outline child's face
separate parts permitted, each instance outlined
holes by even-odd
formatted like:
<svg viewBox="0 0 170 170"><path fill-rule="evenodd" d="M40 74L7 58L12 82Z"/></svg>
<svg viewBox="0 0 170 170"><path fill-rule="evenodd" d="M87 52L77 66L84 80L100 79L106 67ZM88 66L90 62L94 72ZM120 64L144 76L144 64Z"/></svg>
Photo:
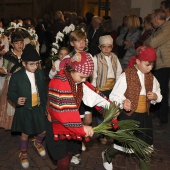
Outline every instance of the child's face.
<svg viewBox="0 0 170 170"><path fill-rule="evenodd" d="M23 65L27 71L34 73L38 67L39 65L39 61L27 61L27 64L26 62L22 62Z"/></svg>
<svg viewBox="0 0 170 170"><path fill-rule="evenodd" d="M155 62L143 61L136 59L136 66L141 72L145 74L150 72L152 70L154 63Z"/></svg>
<svg viewBox="0 0 170 170"><path fill-rule="evenodd" d="M113 46L109 44L104 44L99 47L101 51L105 56L109 56L112 50Z"/></svg>
<svg viewBox="0 0 170 170"><path fill-rule="evenodd" d="M61 61L67 54L68 56L68 51L64 49L62 51L61 49L58 56Z"/></svg>
<svg viewBox="0 0 170 170"><path fill-rule="evenodd" d="M81 39L83 40L75 41L70 42L71 46L73 46L76 52L82 52L84 49L86 45L86 40L85 39Z"/></svg>
<svg viewBox="0 0 170 170"><path fill-rule="evenodd" d="M83 73L75 72L71 72L71 75L75 83L79 84L85 82L89 76L87 75L81 74Z"/></svg>
<svg viewBox="0 0 170 170"><path fill-rule="evenodd" d="M14 51L21 52L22 51L24 46L24 42L22 41L16 41L18 42L14 42L13 41L12 46L14 50Z"/></svg>

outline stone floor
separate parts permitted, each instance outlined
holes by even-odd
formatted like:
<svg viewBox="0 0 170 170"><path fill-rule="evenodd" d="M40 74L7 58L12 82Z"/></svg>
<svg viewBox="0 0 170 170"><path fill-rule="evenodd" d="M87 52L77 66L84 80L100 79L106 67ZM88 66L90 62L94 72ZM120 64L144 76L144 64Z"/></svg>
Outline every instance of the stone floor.
<svg viewBox="0 0 170 170"><path fill-rule="evenodd" d="M15 135L12 135L10 131L4 131L4 129L0 129L0 170L22 170L18 156L19 152L19 136ZM108 139L108 145L103 145L99 143L95 135L90 142L86 143L87 150L83 152L80 156L81 161L80 164L76 165L71 164L70 170L104 170L102 163L101 152L107 148L112 142L112 139ZM165 131L161 132L156 132L155 127L154 128L154 146L157 152L152 159L152 170L170 170L170 122ZM30 162L30 166L27 170L52 170L56 169L56 165L50 158L48 154L43 158L38 155L33 146L31 139L29 141L29 146L28 150ZM113 164L114 170L139 170L138 161L135 157L133 157L121 154L119 154L112 160ZM156 117L153 121L154 125L157 121ZM45 141L43 144L45 145Z"/></svg>

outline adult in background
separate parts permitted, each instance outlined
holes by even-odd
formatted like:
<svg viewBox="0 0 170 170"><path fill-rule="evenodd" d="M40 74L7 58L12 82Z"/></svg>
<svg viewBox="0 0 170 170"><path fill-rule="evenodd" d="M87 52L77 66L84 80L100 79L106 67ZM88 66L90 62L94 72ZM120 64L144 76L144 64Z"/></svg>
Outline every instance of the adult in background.
<svg viewBox="0 0 170 170"><path fill-rule="evenodd" d="M162 8L160 9L163 9L165 11L166 17L166 21L170 21L170 1L166 1L162 4Z"/></svg>
<svg viewBox="0 0 170 170"><path fill-rule="evenodd" d="M91 24L91 26L88 31L87 33L88 37L89 44L88 42L89 53L93 56L99 53L100 51L99 47L98 49L99 41L99 37L104 35L104 31L101 25L102 21L102 18L98 16L93 16Z"/></svg>
<svg viewBox="0 0 170 170"><path fill-rule="evenodd" d="M145 40L149 38L149 37L152 33L154 29L152 26L151 21L151 14L148 14L144 19L144 31L137 42L136 42L135 46L136 50L139 46L142 46Z"/></svg>
<svg viewBox="0 0 170 170"><path fill-rule="evenodd" d="M131 57L135 55L135 44L139 38L141 34L141 31L139 30L140 24L139 17L135 15L129 15L127 19L127 26L123 28L120 34L116 39L116 44L118 45L117 54L118 57L122 66L123 71L127 66Z"/></svg>
<svg viewBox="0 0 170 170"><path fill-rule="evenodd" d="M156 108L157 114L159 118L160 121L158 125L160 131L165 130L166 125L168 122L168 114L169 110L168 103L168 94L169 89L168 85L170 78L170 31L170 22L166 20L166 15L164 10L160 9L155 9L151 15L151 20L153 27L157 30L143 43L146 45L152 46L156 50L157 56L154 72L155 77L156 77L160 84L161 91L163 98L161 103Z"/></svg>
<svg viewBox="0 0 170 170"><path fill-rule="evenodd" d="M105 35L110 35L113 39L113 43L112 52L116 53L117 48L116 43L115 41L117 37L117 33L116 32L113 28L113 24L111 19L106 19L108 20L104 20L102 23L102 25L104 32Z"/></svg>

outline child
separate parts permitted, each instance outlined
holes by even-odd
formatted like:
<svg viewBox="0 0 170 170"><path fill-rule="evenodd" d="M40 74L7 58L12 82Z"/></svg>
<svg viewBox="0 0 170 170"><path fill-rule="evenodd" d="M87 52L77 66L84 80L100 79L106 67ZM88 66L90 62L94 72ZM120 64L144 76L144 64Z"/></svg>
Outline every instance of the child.
<svg viewBox="0 0 170 170"><path fill-rule="evenodd" d="M22 167L27 169L29 166L29 161L27 151L28 139L29 135L37 134L37 136L33 143L40 156L45 156L46 153L44 148L41 143L45 136L45 123L46 117L45 113L46 107L46 89L45 84L44 75L42 70L38 68L40 57L37 52L31 44L28 44L23 51L21 58L22 58L22 62L23 68L17 72L12 75L10 80L8 92L8 97L16 106L14 117L11 130L14 132L21 132L20 143L20 148L21 150L19 155Z"/></svg>
<svg viewBox="0 0 170 170"><path fill-rule="evenodd" d="M106 36L101 36L99 39L99 47L101 51L102 52L94 56L94 72L92 81L92 85L98 88L105 96L109 98L109 94L110 94L112 89L113 89L115 83L118 79L121 73L122 73L122 69L119 61L116 55L115 54L111 52L113 47L113 40L111 36L109 35L104 35ZM106 136L100 135L99 139L102 144L106 144L107 142ZM103 116L99 114L97 114L97 120L99 125L102 122L103 118Z"/></svg>
<svg viewBox="0 0 170 170"><path fill-rule="evenodd" d="M161 101L162 97L160 91L160 87L158 82L151 72L150 72L153 67L154 62L156 59L156 53L152 47L141 46L137 50L136 56L132 58L130 64L132 67L125 70L121 75L119 79L116 83L109 97L111 100L121 104L122 108L125 110L119 115L118 120L136 120L140 122L140 128L144 128L148 129L140 133L136 133L136 136L152 146L153 144L152 123L152 117L149 113L150 104L155 104ZM127 148L123 147L115 141L113 146L108 149L102 153L104 163L103 164L106 170L112 170L113 168L111 161L113 156L117 154L118 151L123 151L128 153ZM150 161L145 161L141 157L139 161L140 163L140 170L150 170Z"/></svg>
<svg viewBox="0 0 170 170"><path fill-rule="evenodd" d="M65 63L66 65L70 60L71 57L77 52L82 52L85 48L87 44L86 43L87 37L85 32L84 32L80 29L76 30L75 29L72 33L71 31L70 37L69 35L70 45L74 48L73 50L69 55L65 56L63 60L61 61L59 66L60 68L60 69L65 67ZM87 107L89 106L84 105L83 101L80 107L80 115L83 120L84 124L86 125L90 125L92 122L92 117L91 108ZM82 145L82 149L83 151L87 149L86 148L83 142Z"/></svg>
<svg viewBox="0 0 170 170"><path fill-rule="evenodd" d="M9 43L8 38L2 33L4 33L4 29L0 28L0 68L2 68L3 64L3 55L5 55L9 50ZM1 97L2 89L2 88L4 84L5 79L3 75L3 74L0 73L0 95Z"/></svg>
<svg viewBox="0 0 170 170"><path fill-rule="evenodd" d="M13 117L15 109L12 103L8 102L7 98L8 84L9 81L12 74L22 68L21 60L21 56L24 45L24 39L20 32L18 31L14 31L10 36L12 49L6 53L3 57L3 65L1 69L0 67L0 73L3 74L4 74L5 80L3 85L2 92L0 100L0 127L4 128L6 130L10 130L11 128Z"/></svg>
<svg viewBox="0 0 170 170"><path fill-rule="evenodd" d="M61 70L59 69L59 65L62 59L67 55L68 55L68 51L69 53L68 48L64 47L62 47L59 51L58 58L52 65L52 69L50 70L49 75L50 79L51 79L56 75L57 71Z"/></svg>
<svg viewBox="0 0 170 170"><path fill-rule="evenodd" d="M92 136L94 132L91 126L83 125L79 113L79 109L82 100L87 105L91 107L96 105L101 106L109 105L110 103L96 93L88 88L84 83L90 75L92 75L94 67L93 61L91 57L88 53L84 52L79 52L72 56L69 63L65 69L61 69L54 78L50 81L49 88L49 107L48 109L51 116L51 120L49 116L50 122L52 119L52 123L48 122L46 138L47 146L50 154L54 160L57 160L57 169L68 170L70 165L70 161L73 153L77 153L81 148L81 143L79 140L86 136Z"/></svg>

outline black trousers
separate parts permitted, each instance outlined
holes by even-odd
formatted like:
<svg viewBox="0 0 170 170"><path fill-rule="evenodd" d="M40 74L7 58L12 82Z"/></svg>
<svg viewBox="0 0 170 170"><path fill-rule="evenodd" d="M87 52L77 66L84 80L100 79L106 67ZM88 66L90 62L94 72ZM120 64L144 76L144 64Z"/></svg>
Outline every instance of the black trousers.
<svg viewBox="0 0 170 170"><path fill-rule="evenodd" d="M162 68L154 71L154 75L157 79L160 84L161 93L163 97L161 103L156 104L154 109L156 112L159 118L161 123L168 123L168 118L169 108L168 104L169 90L170 71L170 67L166 68Z"/></svg>

